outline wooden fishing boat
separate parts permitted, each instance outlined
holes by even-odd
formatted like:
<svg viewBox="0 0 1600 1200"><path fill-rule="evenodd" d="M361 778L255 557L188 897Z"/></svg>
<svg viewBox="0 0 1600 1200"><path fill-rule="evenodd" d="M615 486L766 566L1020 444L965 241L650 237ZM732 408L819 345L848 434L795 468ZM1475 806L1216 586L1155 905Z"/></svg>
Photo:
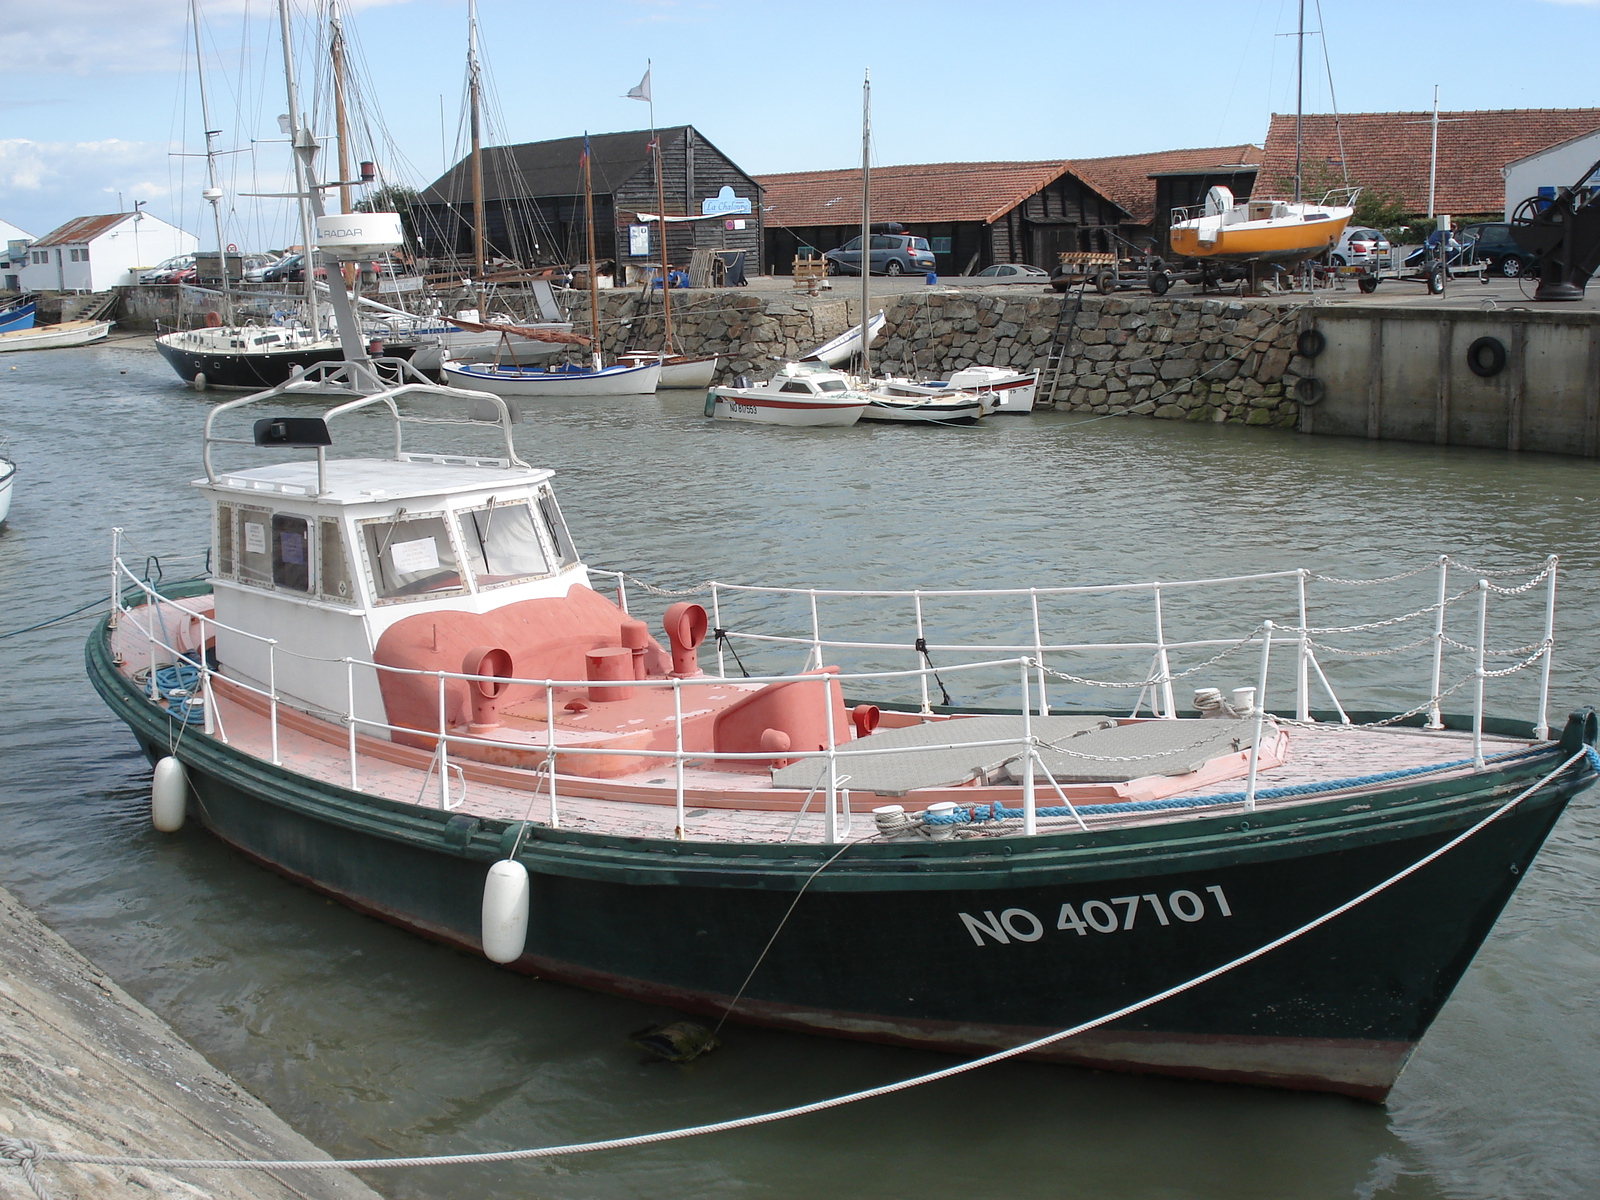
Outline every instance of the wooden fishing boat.
<svg viewBox="0 0 1600 1200"><path fill-rule="evenodd" d="M208 413L201 482L214 539L210 577L159 593L114 556L120 586L85 650L91 682L155 761L152 819L169 832L191 817L249 857L368 914L531 974L736 1021L960 1052L1016 1045L1198 979L1154 1006L1038 1052L1062 1063L1383 1097L1464 971L1571 796L1592 783L1600 719L1583 709L1554 738L1545 726L1556 562L1518 586L1445 587L1455 563L1437 560L1439 605L1314 628L1304 615L1348 582L1297 569L1179 584L1070 585L954 592L828 591L707 584L710 611L684 600L664 612L660 639L628 606L624 579L587 568L562 519L551 474L519 458L505 402L415 383L342 403L318 417L269 415L253 425L257 445L314 449L316 456L239 469L214 461L240 406L277 403L279 391L221 404ZM1324 636L1387 638L1411 621L1436 630L1433 683L1406 714L1310 708ZM1543 670L1532 721L1496 720L1483 712L1486 678ZM392 423L392 457L337 457L335 430L355 412ZM444 422L494 434L489 455L408 448L405 434ZM1523 640L1520 604L1544 636L1506 650L1447 636L1444 612L1468 604L1471 628ZM745 674L740 654L806 654L799 673ZM1200 977L1337 909L1336 915L1236 970ZM1174 687L1242 676L1256 687L1197 689L1195 710L1177 710ZM1225 627L1177 641L1165 632L1179 611ZM1440 699L1477 680L1470 715L1439 716ZM1301 613L1296 626L1255 623L1247 603ZM947 688L992 698L981 709L931 703ZM1072 703L1109 687L1133 698L1118 709ZM1086 628L1048 613L1104 600ZM1081 664L1120 657L1114 680L1096 681ZM1477 665L1458 685L1439 682L1459 654Z"/></svg>
<svg viewBox="0 0 1600 1200"><path fill-rule="evenodd" d="M646 351L629 351L617 356L618 363L624 365L645 365L658 362L661 368L658 389L705 389L712 385L721 355L695 356Z"/></svg>
<svg viewBox="0 0 1600 1200"><path fill-rule="evenodd" d="M34 328L37 304L31 301L12 307L0 312L0 333L6 333Z"/></svg>
<svg viewBox="0 0 1600 1200"><path fill-rule="evenodd" d="M108 336L112 321L73 321L33 327L0 334L0 352L64 348L86 345L103 339Z"/></svg>
<svg viewBox="0 0 1600 1200"><path fill-rule="evenodd" d="M710 388L707 396L706 415L715 419L803 427L842 427L856 424L871 401L851 377L815 363L783 363L770 380L751 384L741 376L733 384Z"/></svg>
<svg viewBox="0 0 1600 1200"><path fill-rule="evenodd" d="M598 369L568 364L559 364L546 367L505 363L459 363L447 357L441 362L441 375L448 386L519 398L536 397L550 398L648 395L656 391L662 367L656 360L636 365L619 364Z"/></svg>
<svg viewBox="0 0 1600 1200"><path fill-rule="evenodd" d="M870 402L862 414L861 420L917 424L972 424L991 411L991 400L977 393L947 388L930 388L909 380L886 377L872 380L867 390Z"/></svg>

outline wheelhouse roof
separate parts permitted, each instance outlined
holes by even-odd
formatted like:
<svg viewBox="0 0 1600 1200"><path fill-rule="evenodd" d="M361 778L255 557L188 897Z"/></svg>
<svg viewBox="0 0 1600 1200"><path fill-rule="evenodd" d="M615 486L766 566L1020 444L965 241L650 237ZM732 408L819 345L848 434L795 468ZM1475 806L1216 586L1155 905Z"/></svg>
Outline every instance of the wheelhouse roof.
<svg viewBox="0 0 1600 1200"><path fill-rule="evenodd" d="M497 488L524 493L555 474L546 468L524 469L486 462L461 456L439 455L420 461L357 458L328 460L325 465L327 491L319 496L317 462L309 459L237 470L218 470L215 485L203 478L193 481L196 487L263 499L288 498L330 505L388 504L425 498L442 498Z"/></svg>

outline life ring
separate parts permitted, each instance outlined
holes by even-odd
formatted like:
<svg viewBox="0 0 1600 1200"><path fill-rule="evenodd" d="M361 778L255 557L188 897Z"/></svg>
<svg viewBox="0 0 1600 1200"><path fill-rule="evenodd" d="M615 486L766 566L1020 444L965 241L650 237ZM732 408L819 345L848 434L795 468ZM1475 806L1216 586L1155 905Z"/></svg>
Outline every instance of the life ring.
<svg viewBox="0 0 1600 1200"><path fill-rule="evenodd" d="M1484 336L1477 339L1470 344L1466 352L1467 365L1474 374L1484 378L1489 378L1498 374L1504 369L1507 359L1507 352L1504 344L1494 337Z"/></svg>
<svg viewBox="0 0 1600 1200"><path fill-rule="evenodd" d="M1326 393L1326 385L1319 379L1312 377L1303 377L1295 382L1293 389L1293 398L1304 407L1313 407L1321 402Z"/></svg>
<svg viewBox="0 0 1600 1200"><path fill-rule="evenodd" d="M208 311L205 315L205 325L210 328L219 328L222 324L221 314L215 311Z"/></svg>
<svg viewBox="0 0 1600 1200"><path fill-rule="evenodd" d="M1313 359L1320 355L1325 349L1327 342L1326 337L1320 330L1312 328L1304 330L1299 334L1296 343L1297 353L1304 358Z"/></svg>

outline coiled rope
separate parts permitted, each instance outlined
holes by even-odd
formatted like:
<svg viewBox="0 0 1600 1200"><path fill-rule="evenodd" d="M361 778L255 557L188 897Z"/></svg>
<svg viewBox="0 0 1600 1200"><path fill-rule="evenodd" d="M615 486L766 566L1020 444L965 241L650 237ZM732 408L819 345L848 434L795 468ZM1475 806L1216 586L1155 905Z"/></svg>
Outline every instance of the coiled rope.
<svg viewBox="0 0 1600 1200"><path fill-rule="evenodd" d="M521 1161L651 1145L758 1126L892 1094L959 1075L1041 1049L1148 1009L1259 959L1342 916L1423 869L1504 816L1580 759L1586 759L1589 770L1600 771L1600 755L1587 745L1482 819L1418 860L1338 906L1247 953L1157 993L1093 1019L1043 1037L929 1073L801 1105L718 1122L597 1141L506 1151L377 1159L280 1160L264 1161L158 1158L83 1154L44 1149L29 1140L0 1136L0 1158L19 1166L40 1200L50 1200L33 1173L33 1164L42 1161L89 1165L170 1170L304 1170L309 1171L397 1169Z"/></svg>

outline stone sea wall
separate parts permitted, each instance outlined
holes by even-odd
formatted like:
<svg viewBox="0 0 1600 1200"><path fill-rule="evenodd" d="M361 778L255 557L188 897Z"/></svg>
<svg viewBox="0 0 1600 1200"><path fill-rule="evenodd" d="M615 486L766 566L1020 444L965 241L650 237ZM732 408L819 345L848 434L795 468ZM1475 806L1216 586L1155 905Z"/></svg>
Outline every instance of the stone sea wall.
<svg viewBox="0 0 1600 1200"><path fill-rule="evenodd" d="M1295 380L1311 368L1293 353L1299 326L1296 305L1215 299L1088 295L1079 304L1057 394L1058 407L1077 411L1289 427L1297 424L1299 405L1289 397ZM874 345L874 370L902 376L947 378L952 372L977 363L1028 371L1044 368L1063 303L1058 295L932 289L885 299L887 329ZM742 374L763 378L781 361L802 354L859 321L859 300L694 291L673 300L674 339L684 353L725 355L719 378ZM660 346L661 324L658 301L646 311L637 291L601 295L602 340L605 353ZM587 296L579 296L571 316L578 331L588 326ZM1067 297L1069 314L1077 298Z"/></svg>

